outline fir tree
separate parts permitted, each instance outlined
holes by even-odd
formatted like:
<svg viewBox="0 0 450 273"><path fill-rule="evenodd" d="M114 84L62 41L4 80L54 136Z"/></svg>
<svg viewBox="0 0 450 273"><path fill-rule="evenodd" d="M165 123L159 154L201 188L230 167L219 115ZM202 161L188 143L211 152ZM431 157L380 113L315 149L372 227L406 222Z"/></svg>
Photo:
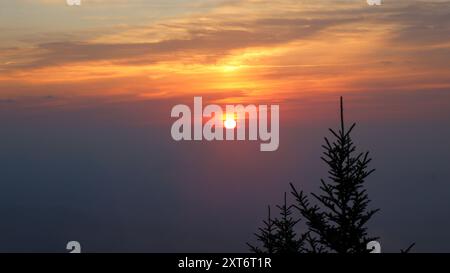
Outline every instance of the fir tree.
<svg viewBox="0 0 450 273"><path fill-rule="evenodd" d="M276 252L276 236L275 234L276 230L276 226L274 220L272 220L270 206L268 206L268 215L267 219L263 221L263 227L259 229L259 233L254 234L259 242L262 244L262 248L257 247L252 245L248 242L247 244L252 252L259 253L265 253L272 254Z"/></svg>
<svg viewBox="0 0 450 273"><path fill-rule="evenodd" d="M276 253L300 253L304 252L311 253L333 252L340 253L367 253L367 243L377 239L377 237L370 237L367 232L367 223L378 210L369 208L370 201L364 186L366 179L374 170L369 168L370 158L368 153L358 153L350 135L356 124L352 124L347 130L344 121L343 102L341 96L340 129L337 131L329 129L336 140L331 141L325 137L324 154L321 158L329 167L329 177L327 181L321 179L320 194L311 194L317 204L312 205L304 192L298 191L291 183L292 193L295 199L295 205L288 206L285 198L284 205L277 206L280 210L280 218L271 221L269 209L269 218L264 223L264 227L260 229L261 234L256 234L258 241L262 242L263 250L248 244L253 252ZM297 235L295 229L299 219L295 220L292 215L292 208L295 208L306 221L307 232ZM413 245L404 251L409 251Z"/></svg>
<svg viewBox="0 0 450 273"><path fill-rule="evenodd" d="M276 233L275 237L276 239L275 244L276 252L285 254L302 252L303 248L303 241L305 240L304 235L297 239L297 235L295 231L295 227L299 220L295 220L292 216L292 205L287 205L287 198L285 192L284 197L284 204L280 206L280 205L276 206L280 209L280 218L275 218Z"/></svg>
<svg viewBox="0 0 450 273"><path fill-rule="evenodd" d="M294 219L292 216L292 210L293 206L287 204L287 197L285 192L283 205L277 205L280 216L274 219L271 218L270 208L269 206L268 218L263 221L263 227L259 229L259 233L255 234L262 247L254 246L248 243L247 244L252 252L261 253L270 253L289 254L305 252L304 243L307 239L306 234L298 236L295 231L295 227L299 220Z"/></svg>
<svg viewBox="0 0 450 273"><path fill-rule="evenodd" d="M366 224L379 209L372 210L368 208L370 201L366 191L363 187L366 179L375 169L369 169L370 158L368 153L356 153L356 148L350 136L355 124L346 129L344 123L343 104L341 96L341 124L339 132L329 129L335 139L332 143L327 137L323 146L325 150L322 160L329 166L329 181L321 180L321 194L311 194L321 206L311 205L307 197L302 191L298 192L291 183L292 193L296 199L296 207L306 220L309 231L316 236L318 241L323 247L332 252L343 253L354 253L369 252L366 248L367 243L378 238L368 236Z"/></svg>

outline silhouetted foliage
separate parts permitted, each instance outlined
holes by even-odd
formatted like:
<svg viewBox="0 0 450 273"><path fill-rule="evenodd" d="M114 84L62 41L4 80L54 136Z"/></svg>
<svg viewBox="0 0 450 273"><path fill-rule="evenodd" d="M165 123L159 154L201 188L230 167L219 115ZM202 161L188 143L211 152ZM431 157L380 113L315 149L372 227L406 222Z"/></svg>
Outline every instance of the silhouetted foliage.
<svg viewBox="0 0 450 273"><path fill-rule="evenodd" d="M369 210L368 205L370 201L363 185L366 179L375 169L369 169L370 158L367 153L355 153L356 149L350 136L355 124L346 129L344 122L342 101L341 97L341 127L339 131L330 130L336 140L332 142L325 137L326 145L322 145L325 150L322 160L329 166L329 181L321 180L321 194L311 194L322 207L310 204L308 198L302 191L298 192L291 183L292 193L296 200L295 206L306 220L306 224L311 232L316 235L320 244L333 252L344 253L367 252L366 246L368 242L378 239L374 237L368 237L366 223L378 210Z"/></svg>
<svg viewBox="0 0 450 273"><path fill-rule="evenodd" d="M280 210L280 219L270 220L264 221L265 227L260 229L261 233L257 237L263 244L263 249L259 249L249 244L252 251L270 253L300 253L304 252L311 253L333 252L340 253L367 253L367 243L378 238L368 235L366 224L379 209L369 209L370 200L367 193L363 186L367 177L375 170L368 167L371 160L368 152L358 153L350 135L356 124L352 124L347 130L344 121L343 102L341 96L341 106L340 127L338 131L329 129L334 138L333 142L325 138L324 152L321 158L327 165L329 169L329 176L327 180L321 179L320 194L311 194L316 204L311 204L310 199L303 191L299 191L291 184L291 193L295 200L294 205L287 206L286 198L283 206L277 206ZM292 209L296 210L305 221L306 232L297 236L294 229L301 218L294 219L292 215ZM276 227L271 230L272 236L269 232L269 227ZM412 245L406 251L410 250Z"/></svg>
<svg viewBox="0 0 450 273"><path fill-rule="evenodd" d="M281 206L277 206L280 211L280 218L276 218L274 222L276 227L275 244L275 248L277 253L281 253L285 254L292 253L297 253L302 250L305 238L302 236L298 239L295 231L295 227L299 220L295 220L291 217L293 205L287 205L286 194L285 192L284 199L284 204Z"/></svg>
<svg viewBox="0 0 450 273"><path fill-rule="evenodd" d="M409 253L411 250L415 245L415 243L412 243L409 247L405 249L406 250L401 249L401 253Z"/></svg>
<svg viewBox="0 0 450 273"><path fill-rule="evenodd" d="M283 206L276 205L279 210L280 218L271 219L271 215L270 206L268 209L268 218L263 221L263 227L259 229L259 233L256 233L257 240L262 244L262 248L259 248L248 243L247 244L253 252L260 253L281 253L285 254L302 252L304 243L307 237L303 235L298 239L294 229L298 221L293 219L291 215L293 206L292 205L288 206L286 199L286 192Z"/></svg>
<svg viewBox="0 0 450 273"><path fill-rule="evenodd" d="M258 241L262 244L262 249L254 246L248 243L247 244L253 252L258 253L267 253L269 254L276 253L275 242L275 235L276 229L275 222L272 220L270 206L268 208L268 215L267 219L263 221L263 227L259 228L259 233L255 233L255 237L256 236Z"/></svg>

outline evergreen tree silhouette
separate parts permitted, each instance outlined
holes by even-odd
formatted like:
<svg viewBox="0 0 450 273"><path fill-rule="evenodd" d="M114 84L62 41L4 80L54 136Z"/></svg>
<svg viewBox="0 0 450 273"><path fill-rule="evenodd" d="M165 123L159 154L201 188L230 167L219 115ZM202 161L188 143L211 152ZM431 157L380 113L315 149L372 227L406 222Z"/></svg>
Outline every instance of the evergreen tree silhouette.
<svg viewBox="0 0 450 273"><path fill-rule="evenodd" d="M250 251L257 253L264 253L271 254L276 253L276 238L275 234L276 230L276 226L274 221L271 217L271 213L270 206L268 206L268 215L267 219L263 221L263 227L259 229L259 233L254 234L259 242L262 244L262 249L256 246L254 246L249 243L246 244L250 247Z"/></svg>
<svg viewBox="0 0 450 273"><path fill-rule="evenodd" d="M366 248L367 243L378 238L368 236L366 224L379 209L369 210L368 206L370 201L367 192L363 187L365 180L375 169L369 169L370 158L368 152L362 153L356 153L356 148L350 135L355 126L355 122L346 130L344 122L343 101L341 96L341 125L339 131L328 129L336 139L332 142L325 138L326 145L321 146L325 149L324 156L320 158L329 166L329 181L321 180L320 194L311 194L321 206L311 205L307 197L302 191L298 192L291 183L292 193L296 200L295 206L306 220L309 231L316 236L319 243L330 251L340 253L354 253L369 252Z"/></svg>
<svg viewBox="0 0 450 273"><path fill-rule="evenodd" d="M256 234L257 238L263 245L262 250L247 243L252 251L266 253L321 253L325 252L346 253L367 253L367 243L379 238L367 235L366 224L379 209L369 209L370 200L364 186L366 179L375 170L368 167L371 160L368 152L358 153L350 135L355 126L355 122L347 129L344 122L343 100L341 96L340 103L340 129L337 131L329 129L335 139L331 141L325 137L324 154L321 158L329 167L329 177L327 181L321 179L320 194L311 194L317 204L311 205L308 196L302 191L298 191L291 182L291 193L295 199L295 204L288 206L285 193L284 205L277 206L280 210L280 219L271 220L269 211L269 218L264 223L264 227L260 229L260 234ZM297 236L295 232L295 227L300 220L292 218L292 209L296 209L304 220L307 228L306 232ZM410 250L413 244L405 252Z"/></svg>
<svg viewBox="0 0 450 273"><path fill-rule="evenodd" d="M284 201L283 205L276 205L279 210L280 218L271 219L270 205L268 209L268 218L263 221L263 227L259 229L259 233L255 234L259 242L262 243L262 249L247 243L251 251L258 253L266 253L271 254L275 253L284 254L288 254L304 252L304 243L307 239L306 235L296 236L295 227L299 220L295 220L292 216L292 205L287 205L287 197L285 192L284 197Z"/></svg>
<svg viewBox="0 0 450 273"><path fill-rule="evenodd" d="M297 239L297 235L295 231L295 227L299 220L295 220L292 216L292 205L287 205L287 198L285 192L284 197L284 201L283 205L277 205L280 211L280 218L276 218L274 222L276 227L275 244L275 248L277 253L285 254L302 252L304 243L305 237L304 235Z"/></svg>

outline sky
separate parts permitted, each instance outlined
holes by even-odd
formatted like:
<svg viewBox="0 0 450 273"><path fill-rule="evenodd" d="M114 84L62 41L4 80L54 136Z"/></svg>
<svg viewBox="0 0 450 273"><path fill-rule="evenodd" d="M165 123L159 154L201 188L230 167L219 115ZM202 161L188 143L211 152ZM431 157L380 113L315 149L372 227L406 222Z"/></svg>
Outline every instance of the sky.
<svg viewBox="0 0 450 273"><path fill-rule="evenodd" d="M337 126L339 97L344 96L347 122L357 122L355 141L362 150L371 150L377 172L367 182L373 205L382 209L370 224L370 230L381 238L383 249L394 252L416 241L418 251L450 251L450 218L450 167L450 47L450 1L385 0L381 6L372 7L362 0L283 0L279 1L251 0L175 0L165 1L83 0L80 7L67 6L63 0L0 1L0 182L0 251L65 251L65 242L78 239L87 251L164 251L247 251L245 243L254 240L253 235L265 215L266 207L280 202L291 181L309 191L316 191L327 170L320 160L322 142L328 128ZM205 103L230 104L280 104L280 149L272 153L260 153L257 143L202 143L174 142L170 136L170 109L181 102L192 106L194 96L203 96Z"/></svg>

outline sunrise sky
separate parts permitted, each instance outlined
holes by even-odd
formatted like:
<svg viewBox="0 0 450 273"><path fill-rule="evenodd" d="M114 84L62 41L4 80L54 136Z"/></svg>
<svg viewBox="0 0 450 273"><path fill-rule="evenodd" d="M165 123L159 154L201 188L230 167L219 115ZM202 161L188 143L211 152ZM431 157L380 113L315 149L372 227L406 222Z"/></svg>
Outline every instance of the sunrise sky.
<svg viewBox="0 0 450 273"><path fill-rule="evenodd" d="M316 191L326 172L320 158L323 139L338 123L339 97L344 95L346 120L359 123L353 135L359 148L371 151L377 171L369 180L368 189L374 206L382 209L369 228L382 239L383 249L395 252L416 241L418 251L450 251L450 208L450 0L384 0L382 6L370 6L363 0L83 0L80 7L70 7L62 0L4 0L0 4L0 251L65 251L66 241L78 239L87 251L229 251L247 251L246 242L251 241L266 212L267 205L279 202L291 182L308 191ZM172 106L182 103L192 105L194 96L202 96L205 103L280 104L280 149L271 153L259 153L259 143L186 143L173 141L170 135Z"/></svg>
<svg viewBox="0 0 450 273"><path fill-rule="evenodd" d="M450 23L449 14L450 1L387 1L381 7L369 7L365 1L311 1L263 1L257 0L213 1L158 1L84 0L81 7L68 7L63 0L20 0L2 2L0 13L1 38L0 69L0 95L3 100L19 100L23 98L55 97L55 104L71 103L70 98L100 96L108 100L121 99L139 100L210 94L216 101L283 101L332 92L339 94L346 92L372 93L381 91L410 92L449 89L450 38L448 32Z"/></svg>

